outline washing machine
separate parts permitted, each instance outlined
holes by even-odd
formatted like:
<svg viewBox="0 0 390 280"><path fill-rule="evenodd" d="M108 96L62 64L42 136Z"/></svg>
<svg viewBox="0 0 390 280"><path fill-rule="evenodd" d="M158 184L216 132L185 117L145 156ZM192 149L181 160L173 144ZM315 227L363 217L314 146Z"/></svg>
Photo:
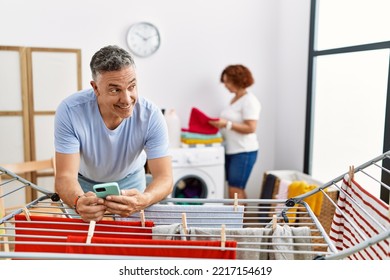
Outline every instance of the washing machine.
<svg viewBox="0 0 390 280"><path fill-rule="evenodd" d="M225 183L224 166L224 150L223 146L212 146L210 147L193 147L173 148L170 150L172 158L173 174L174 186L170 197L175 198L199 198L222 199L224 198L224 187Z"/></svg>

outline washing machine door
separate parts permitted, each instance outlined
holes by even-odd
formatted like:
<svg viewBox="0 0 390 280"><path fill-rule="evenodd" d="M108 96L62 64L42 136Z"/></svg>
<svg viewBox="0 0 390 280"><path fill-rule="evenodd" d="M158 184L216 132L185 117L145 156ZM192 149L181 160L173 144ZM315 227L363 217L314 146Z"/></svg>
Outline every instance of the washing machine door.
<svg viewBox="0 0 390 280"><path fill-rule="evenodd" d="M172 198L208 198L210 191L211 183L210 179L207 174L198 170L194 169L185 169L181 171L176 170L174 177L174 184L172 194ZM200 203L186 203L189 204L202 204ZM179 204L185 204L183 203L176 203Z"/></svg>

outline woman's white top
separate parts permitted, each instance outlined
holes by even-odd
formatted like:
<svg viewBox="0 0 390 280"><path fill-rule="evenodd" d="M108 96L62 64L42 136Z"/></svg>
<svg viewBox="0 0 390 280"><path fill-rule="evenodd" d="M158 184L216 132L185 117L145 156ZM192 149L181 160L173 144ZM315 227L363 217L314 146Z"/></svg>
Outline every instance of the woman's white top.
<svg viewBox="0 0 390 280"><path fill-rule="evenodd" d="M251 92L247 92L247 93L231 104L221 112L220 117L225 119L234 123L242 123L246 120L259 120L261 109L261 105L258 99ZM243 134L235 131L224 128L220 130L224 138L225 152L227 154L233 154L245 152L249 152L258 150L259 145L256 133Z"/></svg>

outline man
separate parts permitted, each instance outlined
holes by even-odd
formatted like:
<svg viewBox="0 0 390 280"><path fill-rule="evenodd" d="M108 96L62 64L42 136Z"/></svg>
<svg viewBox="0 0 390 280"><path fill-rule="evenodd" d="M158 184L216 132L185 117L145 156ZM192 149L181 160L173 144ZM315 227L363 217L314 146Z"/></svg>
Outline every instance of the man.
<svg viewBox="0 0 390 280"><path fill-rule="evenodd" d="M84 221L100 221L106 211L125 217L165 198L172 190L173 184L171 160L168 154L168 134L166 124L160 109L146 99L138 96L137 87L137 80L134 61L130 54L117 46L107 46L95 53L91 60L90 65L93 80L91 82L92 89L85 90L74 94L64 100L59 106L56 113L55 126L56 167L55 190L63 201L74 208ZM93 185L106 182L117 182L121 190L121 196L109 195L106 199L98 198L92 190ZM144 166L146 161L153 179L146 188Z"/></svg>

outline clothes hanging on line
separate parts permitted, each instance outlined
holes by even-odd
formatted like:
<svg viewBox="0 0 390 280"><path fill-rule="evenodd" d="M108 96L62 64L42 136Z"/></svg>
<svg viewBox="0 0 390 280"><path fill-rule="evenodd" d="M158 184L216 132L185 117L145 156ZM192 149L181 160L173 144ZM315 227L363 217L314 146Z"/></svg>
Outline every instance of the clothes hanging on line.
<svg viewBox="0 0 390 280"><path fill-rule="evenodd" d="M240 229L226 229L225 233L226 233L227 238L235 240L238 244L237 245L237 259L248 260L257 260L261 259L265 260L268 259L268 253L260 250L266 250L268 247L269 241L268 239L272 233L272 229L268 228L242 228ZM189 228L188 237L191 240L208 240L212 238L219 239L221 235L221 229L211 228Z"/></svg>
<svg viewBox="0 0 390 280"><path fill-rule="evenodd" d="M186 213L186 218L188 226L201 227L213 227L220 228L222 223L228 228L239 228L243 227L244 211L245 206L241 205L236 206L232 205L182 205L158 204L154 204L144 210L145 219L151 221L156 225L173 224L182 223L182 213ZM115 220L121 221L140 220L139 213L135 213L128 217L115 217Z"/></svg>
<svg viewBox="0 0 390 280"><path fill-rule="evenodd" d="M309 227L291 227L287 225L282 226L278 224L273 232L272 248L274 251L270 253L270 259L281 260L309 260L313 259L313 254L304 253L312 251L312 249L310 245L311 241L311 233ZM301 252L303 253L297 253L297 251Z"/></svg>
<svg viewBox="0 0 390 280"><path fill-rule="evenodd" d="M349 180L348 173L343 180L337 205L345 216L343 216L337 208L332 223L330 233L330 238L338 250L342 251L361 243L368 238L374 236L390 227L390 219L387 215L389 212L389 206L379 199L367 191L358 183L353 179ZM390 256L390 251L389 240L387 239L349 256L348 259L361 260L388 259Z"/></svg>
<svg viewBox="0 0 390 280"><path fill-rule="evenodd" d="M291 227L287 225L277 225L275 229L267 228L249 228L225 229L226 238L237 242L237 259L252 260L266 260L270 259L279 260L285 260L289 259L294 260L309 260L313 258L313 254L306 253L312 251L310 244L311 242L311 232L309 227ZM219 239L221 235L221 229L211 228L189 228L188 233L188 238L191 240L200 240ZM273 250L279 250L282 252L277 252ZM282 251L292 251L286 253Z"/></svg>
<svg viewBox="0 0 390 280"><path fill-rule="evenodd" d="M181 233L181 224L177 223L173 223L175 224L161 225L157 225L152 228L152 239L157 239L174 240L178 240L182 239L179 234Z"/></svg>
<svg viewBox="0 0 390 280"><path fill-rule="evenodd" d="M54 217L46 216L38 216L30 215L30 221L27 220L25 215L20 214L15 216L15 229L16 237L15 252L53 252L60 253L65 252L65 247L62 243L66 242L66 237L70 235L77 236L87 236L89 223L85 222L80 219ZM105 221L103 220L95 224L94 236L99 237L109 237L113 238L130 237L134 239L152 239L152 228L155 224L150 221L145 221L145 227L142 227L141 221ZM56 246L54 242L60 243ZM49 243L46 246L43 242Z"/></svg>
<svg viewBox="0 0 390 280"><path fill-rule="evenodd" d="M141 239L119 238L111 238L93 237L90 246L81 246L77 243L86 243L86 237L78 236L68 236L67 240L66 253L92 254L115 255L137 256L154 257L170 257L193 258L224 259L236 259L236 250L227 250L226 248L236 248L236 241L227 241L225 244L225 248L221 248L221 241L192 241L170 240L155 240Z"/></svg>

